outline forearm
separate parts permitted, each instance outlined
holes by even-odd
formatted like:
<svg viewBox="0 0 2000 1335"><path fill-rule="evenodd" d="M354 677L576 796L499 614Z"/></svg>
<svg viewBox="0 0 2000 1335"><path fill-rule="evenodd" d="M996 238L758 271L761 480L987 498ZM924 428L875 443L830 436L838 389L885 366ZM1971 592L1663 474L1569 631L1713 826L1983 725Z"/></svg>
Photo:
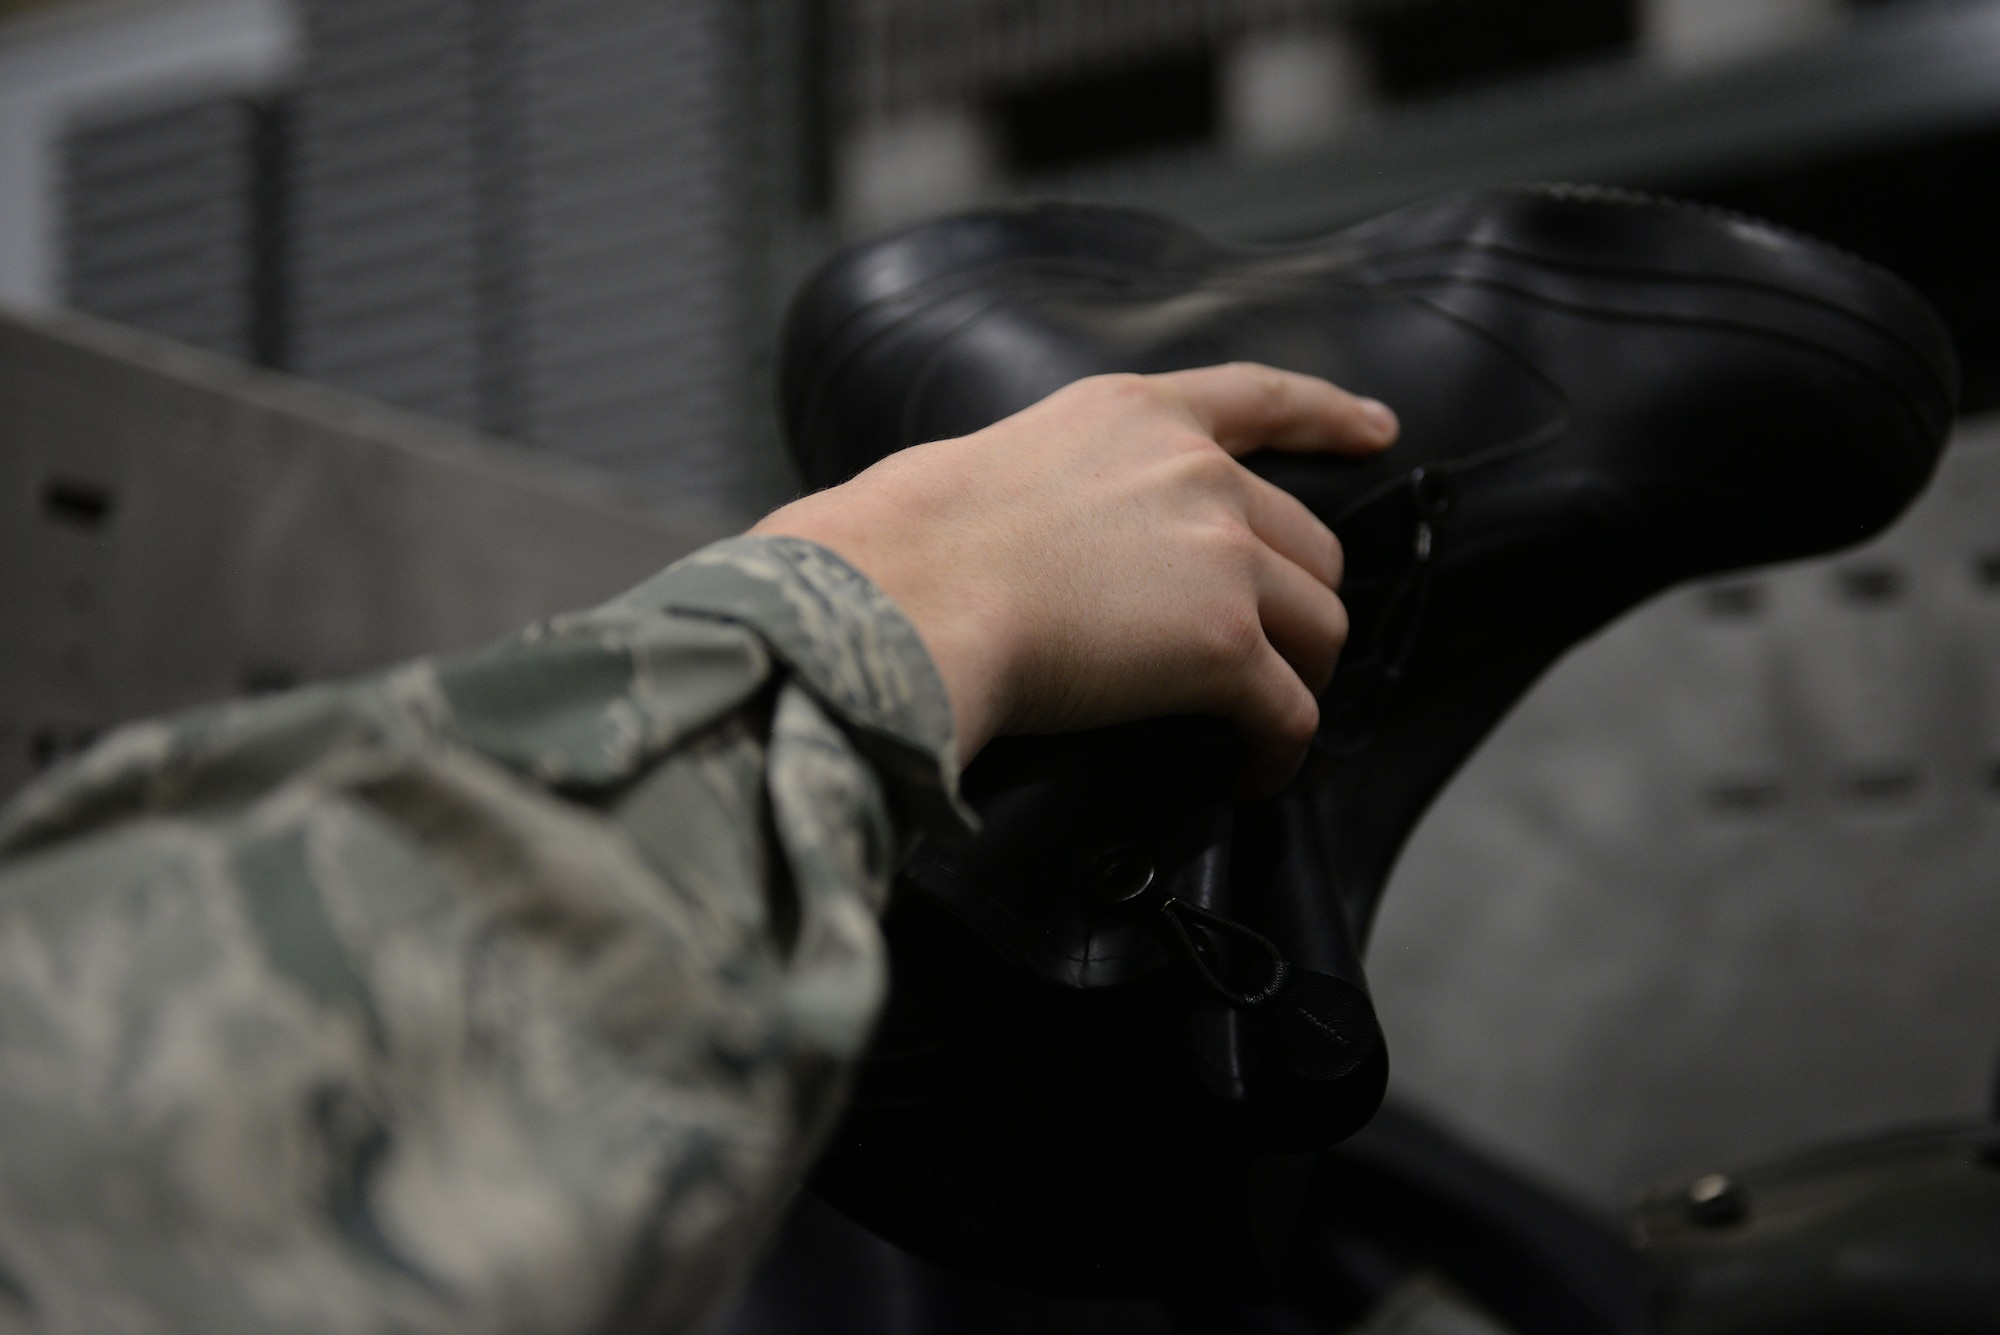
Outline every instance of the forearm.
<svg viewBox="0 0 2000 1335"><path fill-rule="evenodd" d="M874 923L897 847L918 819L949 819L949 705L909 626L866 583L814 548L753 543L716 548L607 606L466 659L127 731L16 803L0 832L0 1110L0 1266L41 1329L105 1330L136 1310L169 1330L669 1329L706 1311L743 1267L838 1104L841 1067L863 1044L886 980Z"/></svg>

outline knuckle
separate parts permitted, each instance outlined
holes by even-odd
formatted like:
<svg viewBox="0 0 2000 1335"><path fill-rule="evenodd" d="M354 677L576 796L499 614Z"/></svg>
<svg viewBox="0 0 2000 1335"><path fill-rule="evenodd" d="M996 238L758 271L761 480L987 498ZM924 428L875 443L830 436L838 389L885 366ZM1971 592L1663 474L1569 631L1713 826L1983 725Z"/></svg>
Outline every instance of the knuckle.
<svg viewBox="0 0 2000 1335"><path fill-rule="evenodd" d="M1317 701L1309 692L1302 697L1289 739L1302 749L1311 744L1319 729L1321 714Z"/></svg>
<svg viewBox="0 0 2000 1335"><path fill-rule="evenodd" d="M1274 719L1274 735L1289 746L1301 749L1310 744L1318 729L1320 714L1317 702L1311 693L1301 685L1297 690L1289 691L1280 711Z"/></svg>
<svg viewBox="0 0 2000 1335"><path fill-rule="evenodd" d="M1275 410L1282 406L1287 390L1287 382L1283 374L1271 367L1259 364L1252 364L1257 390L1266 409Z"/></svg>
<svg viewBox="0 0 2000 1335"><path fill-rule="evenodd" d="M1177 435L1174 442L1180 454L1188 481L1205 490L1232 496L1240 495L1245 489L1243 471L1213 439L1191 431Z"/></svg>
<svg viewBox="0 0 2000 1335"><path fill-rule="evenodd" d="M1216 490L1233 498L1244 492L1243 475L1238 465L1214 442L1202 438L1200 448L1191 450L1199 471L1198 476Z"/></svg>
<svg viewBox="0 0 2000 1335"><path fill-rule="evenodd" d="M1267 646L1263 627L1254 607L1240 602L1210 619L1207 624L1213 655L1225 669L1240 671L1245 662L1261 655Z"/></svg>
<svg viewBox="0 0 2000 1335"><path fill-rule="evenodd" d="M1249 392L1255 396L1257 409L1267 415L1282 407L1287 392L1287 382L1284 374L1269 365L1247 361L1236 361L1229 364L1229 371L1241 380Z"/></svg>
<svg viewBox="0 0 2000 1335"><path fill-rule="evenodd" d="M1134 373L1108 373L1091 377L1078 383L1079 389L1110 404L1157 403L1160 397L1160 390L1148 377Z"/></svg>
<svg viewBox="0 0 2000 1335"><path fill-rule="evenodd" d="M1324 630L1326 640L1336 655L1344 646L1350 634L1351 626L1348 610L1342 600L1334 598L1328 610Z"/></svg>
<svg viewBox="0 0 2000 1335"><path fill-rule="evenodd" d="M1263 558L1264 546L1252 529L1237 514L1226 512L1207 526L1205 533L1208 556L1229 573L1241 577L1253 575Z"/></svg>

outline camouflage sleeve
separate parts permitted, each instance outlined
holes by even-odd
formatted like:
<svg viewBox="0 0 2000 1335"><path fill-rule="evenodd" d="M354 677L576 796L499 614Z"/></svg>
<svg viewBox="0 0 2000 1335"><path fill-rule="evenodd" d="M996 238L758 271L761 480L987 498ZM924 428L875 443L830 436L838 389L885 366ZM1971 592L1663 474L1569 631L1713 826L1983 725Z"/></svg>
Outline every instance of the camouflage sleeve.
<svg viewBox="0 0 2000 1335"><path fill-rule="evenodd" d="M0 818L0 1329L51 1332L666 1332L693 1326L732 1290L827 1126L885 990L885 956L875 923L899 849L915 828L958 823L949 702L913 628L873 586L826 550L796 540L739 538L702 551L606 606L547 623L487 652L126 729L25 793Z"/></svg>

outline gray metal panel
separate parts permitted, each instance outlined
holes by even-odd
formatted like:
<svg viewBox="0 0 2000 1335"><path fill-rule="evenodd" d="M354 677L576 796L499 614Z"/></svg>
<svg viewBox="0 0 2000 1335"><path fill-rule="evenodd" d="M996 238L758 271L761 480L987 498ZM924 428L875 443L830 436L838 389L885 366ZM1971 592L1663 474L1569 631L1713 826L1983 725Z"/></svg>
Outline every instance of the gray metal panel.
<svg viewBox="0 0 2000 1335"><path fill-rule="evenodd" d="M257 108L240 98L218 98L76 126L63 140L65 288L70 306L237 357L252 357L257 313L254 254L257 230Z"/></svg>
<svg viewBox="0 0 2000 1335"><path fill-rule="evenodd" d="M749 17L739 0L524 0L521 282L522 434L542 445L700 500L740 509L758 468L746 455L748 387L755 233L746 214L757 168L745 120Z"/></svg>
<svg viewBox="0 0 2000 1335"><path fill-rule="evenodd" d="M1892 532L1861 551L1669 595L1614 627L1559 666L1493 736L1424 821L1391 885L1369 962L1401 1085L1483 1138L1608 1204L1651 1184L1897 1122L1976 1115L1988 1100L2000 1047L2000 571L2000 418L1966 425L1929 494Z"/></svg>
<svg viewBox="0 0 2000 1335"><path fill-rule="evenodd" d="M474 145L473 0L305 0L306 54L297 95L293 134L290 364L311 378L464 423L479 421L480 355Z"/></svg>
<svg viewBox="0 0 2000 1335"><path fill-rule="evenodd" d="M0 316L0 624L0 798L43 759L117 722L255 689L351 674L423 652L476 645L553 612L602 600L721 532L709 519L643 510L612 494L599 476L445 425L80 316Z"/></svg>
<svg viewBox="0 0 2000 1335"><path fill-rule="evenodd" d="M766 389L749 381L765 298L757 282L762 234L747 214L763 165L747 122L754 18L739 0L415 0L312 0L296 136L294 366L313 378L508 434L736 515L768 503L771 463L756 452L750 406Z"/></svg>

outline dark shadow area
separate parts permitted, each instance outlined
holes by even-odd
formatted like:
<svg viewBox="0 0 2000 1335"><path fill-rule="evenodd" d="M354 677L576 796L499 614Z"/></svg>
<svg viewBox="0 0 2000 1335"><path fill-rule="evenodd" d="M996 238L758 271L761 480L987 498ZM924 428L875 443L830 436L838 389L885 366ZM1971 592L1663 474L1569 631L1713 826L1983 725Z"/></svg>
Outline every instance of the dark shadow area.
<svg viewBox="0 0 2000 1335"><path fill-rule="evenodd" d="M2000 224L2000 127L1989 126L1923 142L1881 145L1797 164L1658 183L1679 196L1744 212L1811 234L1887 268L1906 280L1940 311L1957 345L1964 371L1963 413L2000 408L2000 249L1993 241Z"/></svg>
<svg viewBox="0 0 2000 1335"><path fill-rule="evenodd" d="M1390 99L1416 98L1551 66L1621 54L1632 50L1639 37L1639 7L1634 0L1417 0L1413 4L1378 1L1358 7L1355 25L1367 46L1377 88Z"/></svg>
<svg viewBox="0 0 2000 1335"><path fill-rule="evenodd" d="M1196 49L1092 71L1087 75L1012 89L994 101L1004 163L1010 171L1023 174L1068 168L1095 160L1195 144L1212 137L1218 124L1218 77L1212 52Z"/></svg>
<svg viewBox="0 0 2000 1335"><path fill-rule="evenodd" d="M1083 1302L1027 1293L956 1273L886 1243L809 1193L802 1194L720 1335L1211 1335L1331 1335L1363 1320L1397 1289L1417 1277L1436 1277L1523 1335L1622 1335L1642 1328L1651 1272L1611 1224L1461 1141L1411 1108L1392 1104L1363 1132L1307 1168L1304 1200L1282 1292L1257 1301Z"/></svg>

